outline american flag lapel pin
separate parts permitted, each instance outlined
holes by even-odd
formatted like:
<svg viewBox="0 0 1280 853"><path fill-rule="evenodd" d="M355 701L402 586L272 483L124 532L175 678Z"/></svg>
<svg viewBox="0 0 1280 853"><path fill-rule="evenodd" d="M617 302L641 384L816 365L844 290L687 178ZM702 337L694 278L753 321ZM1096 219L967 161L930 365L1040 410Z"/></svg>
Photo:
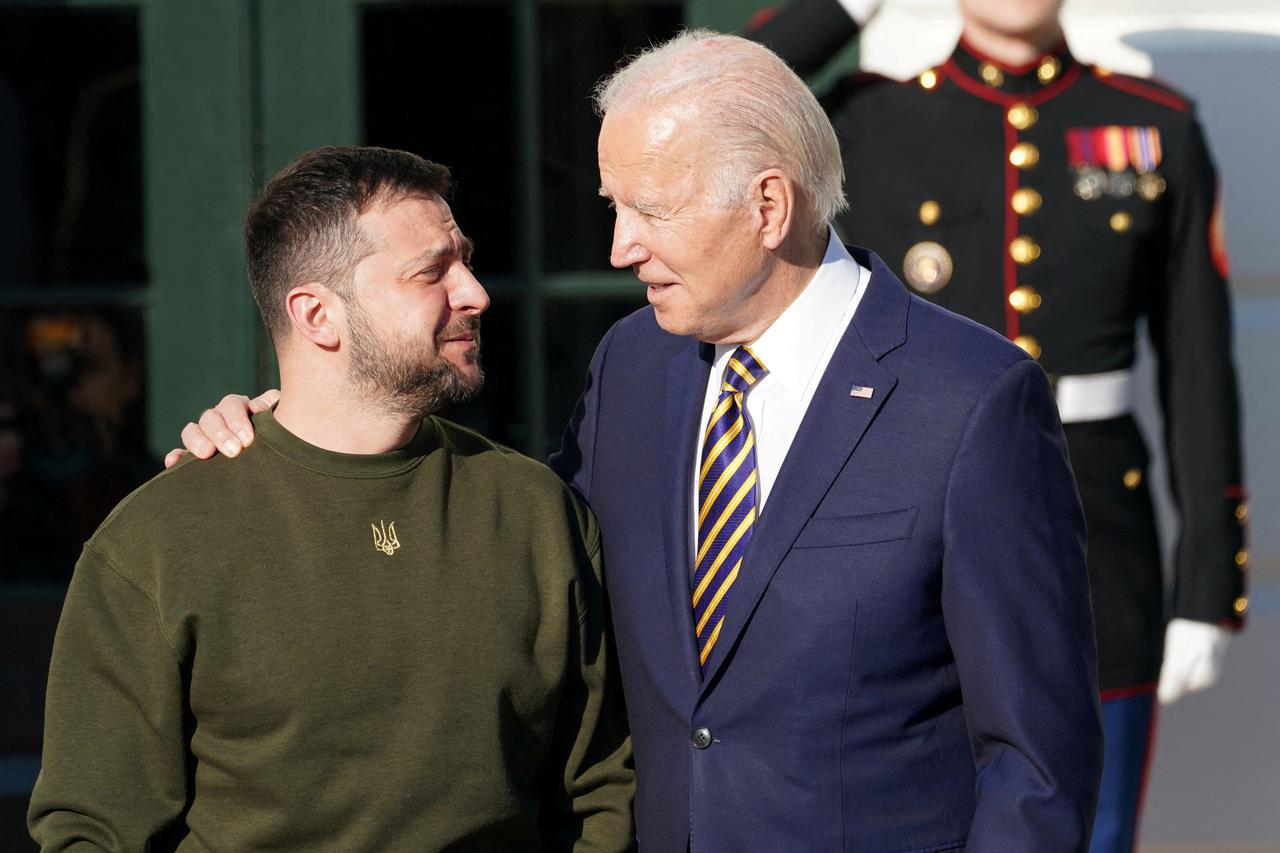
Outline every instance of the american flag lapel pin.
<svg viewBox="0 0 1280 853"><path fill-rule="evenodd" d="M852 384L850 391L850 396L863 399L871 399L875 390L871 387L858 384Z"/></svg>

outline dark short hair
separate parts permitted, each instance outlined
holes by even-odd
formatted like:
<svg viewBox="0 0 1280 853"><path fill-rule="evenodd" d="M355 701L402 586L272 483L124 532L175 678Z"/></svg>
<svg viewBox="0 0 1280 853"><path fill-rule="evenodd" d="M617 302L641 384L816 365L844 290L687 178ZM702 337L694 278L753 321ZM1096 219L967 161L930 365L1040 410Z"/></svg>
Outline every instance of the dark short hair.
<svg viewBox="0 0 1280 853"><path fill-rule="evenodd" d="M448 168L406 151L366 146L317 148L300 155L273 176L261 194L249 207L244 226L248 278L263 320L274 341L282 340L290 329L284 299L290 289L307 281L320 282L347 299L354 268L372 249L356 220L376 203L388 204L410 197L448 197L452 182Z"/></svg>

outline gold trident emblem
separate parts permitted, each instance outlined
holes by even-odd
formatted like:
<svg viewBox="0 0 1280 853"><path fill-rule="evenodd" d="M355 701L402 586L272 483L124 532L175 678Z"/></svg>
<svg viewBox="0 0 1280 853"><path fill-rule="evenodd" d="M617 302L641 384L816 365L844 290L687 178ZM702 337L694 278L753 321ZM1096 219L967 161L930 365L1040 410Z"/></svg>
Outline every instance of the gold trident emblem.
<svg viewBox="0 0 1280 853"><path fill-rule="evenodd" d="M381 527L371 524L375 549L391 557L400 546L396 533L394 521L389 526L380 520Z"/></svg>

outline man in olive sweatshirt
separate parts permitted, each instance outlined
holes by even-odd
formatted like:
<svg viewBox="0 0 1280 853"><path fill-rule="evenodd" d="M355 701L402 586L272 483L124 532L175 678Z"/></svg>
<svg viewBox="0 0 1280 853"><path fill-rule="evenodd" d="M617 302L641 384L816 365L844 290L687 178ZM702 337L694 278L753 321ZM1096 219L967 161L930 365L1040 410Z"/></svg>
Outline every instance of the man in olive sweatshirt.
<svg viewBox="0 0 1280 853"><path fill-rule="evenodd" d="M489 299L469 269L471 246L449 212L447 170L409 153L372 148L331 148L305 153L274 177L247 216L248 276L279 358L283 392L276 408L256 415L257 440L240 461L184 462L153 480L121 503L86 545L63 608L50 671L42 771L31 802L28 826L44 850L626 850L632 847L630 748L604 625L599 533L591 515L548 469L430 413L481 386L479 319Z"/></svg>

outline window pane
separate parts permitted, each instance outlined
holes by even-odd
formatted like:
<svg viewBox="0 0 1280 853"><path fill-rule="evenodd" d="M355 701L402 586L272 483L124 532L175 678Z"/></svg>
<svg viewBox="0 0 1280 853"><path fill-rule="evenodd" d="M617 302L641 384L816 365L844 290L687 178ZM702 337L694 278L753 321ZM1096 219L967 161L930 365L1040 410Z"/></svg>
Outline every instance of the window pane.
<svg viewBox="0 0 1280 853"><path fill-rule="evenodd" d="M615 69L621 58L674 35L682 24L682 3L582 3L556 2L543 4L540 10L541 87L545 254L547 268L552 271L597 270L607 268L613 218L598 195L599 183L596 148L599 125L590 97L596 83Z"/></svg>
<svg viewBox="0 0 1280 853"><path fill-rule="evenodd" d="M449 2L418 5L364 8L362 16L364 143L407 150L452 168L457 195L451 205L461 228L476 244L476 268L481 275L515 271L514 238L518 221L514 185L514 137L512 17L507 3Z"/></svg>
<svg viewBox="0 0 1280 853"><path fill-rule="evenodd" d="M46 283L137 283L146 279L142 237L141 144L137 13L132 10L95 10L23 7L0 10L0 163L5 163L0 185L0 287Z"/></svg>
<svg viewBox="0 0 1280 853"><path fill-rule="evenodd" d="M132 490L160 470L160 463L146 447L144 379L144 338L141 312L134 309L12 309L0 313L0 335L6 343L0 377L0 584L62 583L68 580L81 547L114 506Z"/></svg>
<svg viewBox="0 0 1280 853"><path fill-rule="evenodd" d="M643 289L637 286L636 295L631 299L613 297L551 302L546 310L547 328L546 351L548 375L547 386L547 434L556 448L577 400L583 391L588 365L598 343L613 323L646 304Z"/></svg>

